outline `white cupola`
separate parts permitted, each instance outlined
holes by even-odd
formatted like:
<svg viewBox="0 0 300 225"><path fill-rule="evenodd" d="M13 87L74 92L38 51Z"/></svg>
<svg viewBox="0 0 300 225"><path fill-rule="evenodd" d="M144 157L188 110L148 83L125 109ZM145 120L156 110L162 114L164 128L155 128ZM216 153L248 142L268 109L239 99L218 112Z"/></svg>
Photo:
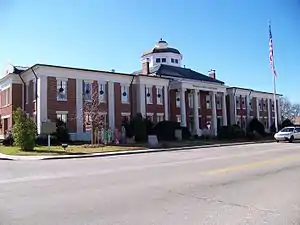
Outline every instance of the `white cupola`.
<svg viewBox="0 0 300 225"><path fill-rule="evenodd" d="M167 42L165 40L161 39L160 39L152 49L144 53L141 57L141 61L144 62L146 61L149 62L149 66L152 67L162 64L166 64L168 65L181 67L182 55L177 49L169 47Z"/></svg>

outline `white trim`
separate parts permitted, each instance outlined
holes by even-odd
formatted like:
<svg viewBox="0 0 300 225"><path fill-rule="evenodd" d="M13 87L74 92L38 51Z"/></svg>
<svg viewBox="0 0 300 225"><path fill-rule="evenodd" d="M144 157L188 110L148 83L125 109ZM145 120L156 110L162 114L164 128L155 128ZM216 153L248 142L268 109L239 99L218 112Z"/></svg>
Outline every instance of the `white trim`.
<svg viewBox="0 0 300 225"><path fill-rule="evenodd" d="M68 78L62 77L56 77L56 80L59 81L68 81Z"/></svg>
<svg viewBox="0 0 300 225"><path fill-rule="evenodd" d="M6 119L11 117L11 115L7 115L5 116L1 116L1 119Z"/></svg>
<svg viewBox="0 0 300 225"><path fill-rule="evenodd" d="M129 112L121 112L121 116L131 116L131 113Z"/></svg>
<svg viewBox="0 0 300 225"><path fill-rule="evenodd" d="M153 113L148 113L145 115L149 116L153 116L155 114Z"/></svg>
<svg viewBox="0 0 300 225"><path fill-rule="evenodd" d="M156 113L157 116L164 116L164 113Z"/></svg>
<svg viewBox="0 0 300 225"><path fill-rule="evenodd" d="M68 114L68 111L56 111L56 114Z"/></svg>

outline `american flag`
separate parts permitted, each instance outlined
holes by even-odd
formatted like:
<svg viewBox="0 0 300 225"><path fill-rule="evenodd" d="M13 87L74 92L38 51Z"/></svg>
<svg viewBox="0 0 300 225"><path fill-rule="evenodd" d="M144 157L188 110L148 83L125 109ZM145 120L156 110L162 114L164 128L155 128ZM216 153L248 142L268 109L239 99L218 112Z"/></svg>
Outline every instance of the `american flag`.
<svg viewBox="0 0 300 225"><path fill-rule="evenodd" d="M273 46L272 35L271 28L271 24L269 24L269 59L271 68L273 72L274 76L277 76L274 64L273 53Z"/></svg>

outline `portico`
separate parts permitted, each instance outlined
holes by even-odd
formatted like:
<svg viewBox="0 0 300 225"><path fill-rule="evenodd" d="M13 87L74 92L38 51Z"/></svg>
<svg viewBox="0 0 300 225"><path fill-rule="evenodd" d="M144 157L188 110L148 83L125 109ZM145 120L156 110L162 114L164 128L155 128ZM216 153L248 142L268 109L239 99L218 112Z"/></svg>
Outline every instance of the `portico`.
<svg viewBox="0 0 300 225"><path fill-rule="evenodd" d="M196 135L200 135L199 117L204 116L211 117L210 131L213 136L217 136L217 117L218 119L217 110L217 104L221 105L222 113L222 125L227 127L227 120L226 97L226 88L223 84L208 82L185 80L178 80L170 82L170 89L180 93L179 95L180 107L181 126L186 127L187 125L187 113L186 92L192 95L192 119L193 117L192 126L192 133ZM205 104L202 104L205 108L201 107L201 102L202 96L201 98L201 93L208 93L209 99ZM217 96L222 98L217 102ZM206 114L209 112L210 110L210 114Z"/></svg>

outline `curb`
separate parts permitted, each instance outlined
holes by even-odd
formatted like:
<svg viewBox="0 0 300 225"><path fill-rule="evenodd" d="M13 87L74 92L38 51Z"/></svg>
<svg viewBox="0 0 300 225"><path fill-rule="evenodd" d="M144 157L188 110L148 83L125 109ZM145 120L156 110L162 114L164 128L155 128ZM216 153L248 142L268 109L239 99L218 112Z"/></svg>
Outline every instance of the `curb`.
<svg viewBox="0 0 300 225"><path fill-rule="evenodd" d="M125 155L141 154L150 153L168 152L177 151L184 151L194 149L199 149L217 147L235 146L242 145L269 143L273 142L275 141L269 140L268 141L254 142L244 142L232 143L216 144L212 144L196 146L179 147L173 148L150 149L140 150L134 150L115 152L111 152L101 153L73 155L55 156L37 156L35 160L31 155L31 157L30 161L45 160L71 159L87 158L104 157L120 156ZM21 161L29 160L29 156L22 156L18 158L18 157L13 156L9 159L10 156L6 157L8 158L0 157L0 160Z"/></svg>

